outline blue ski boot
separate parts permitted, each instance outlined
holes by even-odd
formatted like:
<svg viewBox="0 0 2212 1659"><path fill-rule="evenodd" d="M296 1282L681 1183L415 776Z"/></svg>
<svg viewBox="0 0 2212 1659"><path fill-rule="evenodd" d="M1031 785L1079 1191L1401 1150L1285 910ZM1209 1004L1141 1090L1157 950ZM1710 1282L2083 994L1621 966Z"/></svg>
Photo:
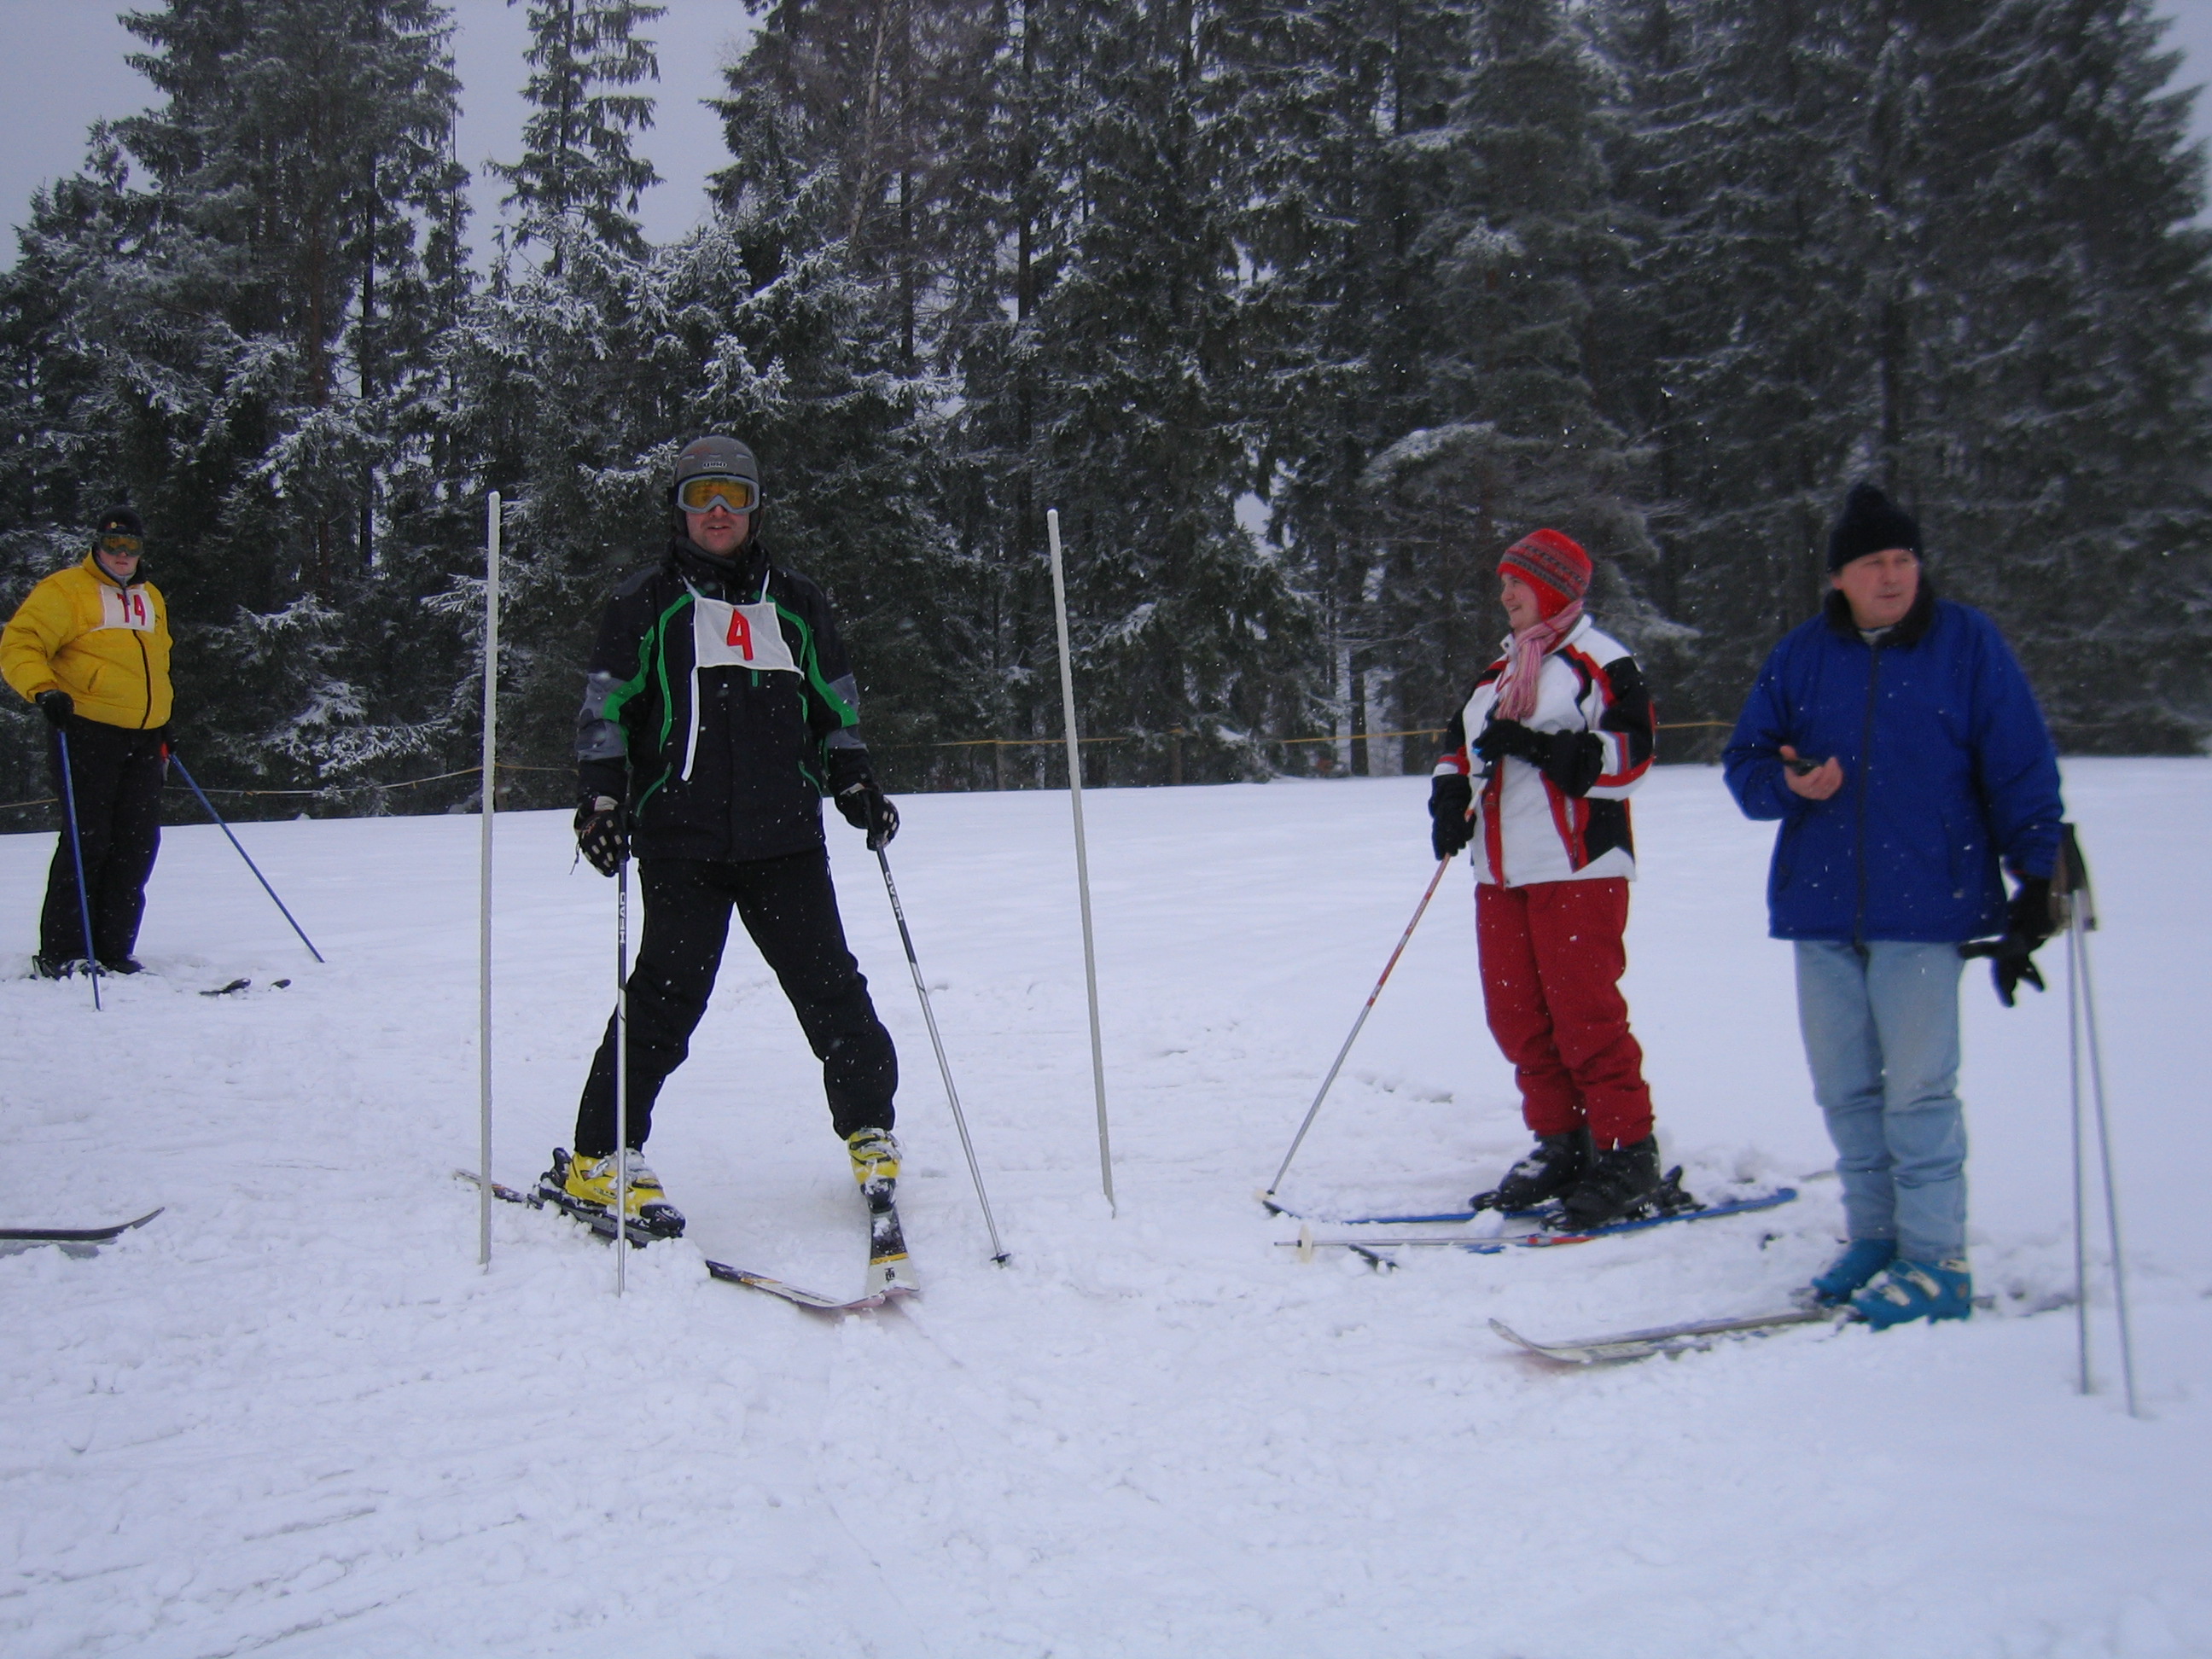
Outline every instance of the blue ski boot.
<svg viewBox="0 0 2212 1659"><path fill-rule="evenodd" d="M1966 1319L1972 1315L1972 1279L1966 1259L1955 1258L1938 1263L1922 1263L1899 1259L1893 1261L1881 1277L1851 1297L1852 1310L1877 1330L1917 1320Z"/></svg>
<svg viewBox="0 0 2212 1659"><path fill-rule="evenodd" d="M1822 1273L1812 1279L1810 1287L1814 1302L1822 1306L1840 1306L1892 1263L1897 1252L1893 1238L1854 1240Z"/></svg>

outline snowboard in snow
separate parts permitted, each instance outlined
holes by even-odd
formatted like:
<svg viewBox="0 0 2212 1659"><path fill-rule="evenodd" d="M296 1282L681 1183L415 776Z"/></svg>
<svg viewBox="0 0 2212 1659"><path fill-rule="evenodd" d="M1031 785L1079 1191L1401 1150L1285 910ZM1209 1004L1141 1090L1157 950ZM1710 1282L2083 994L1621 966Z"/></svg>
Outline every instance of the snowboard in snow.
<svg viewBox="0 0 2212 1659"><path fill-rule="evenodd" d="M1850 1320L1849 1310L1816 1307L1734 1318L1694 1322L1568 1341L1538 1342L1523 1336L1497 1318L1489 1320L1490 1328L1502 1338L1528 1352L1554 1360L1581 1364L1645 1358L1654 1354L1707 1348L1723 1339L1762 1334L1792 1326L1822 1322L1838 1324Z"/></svg>

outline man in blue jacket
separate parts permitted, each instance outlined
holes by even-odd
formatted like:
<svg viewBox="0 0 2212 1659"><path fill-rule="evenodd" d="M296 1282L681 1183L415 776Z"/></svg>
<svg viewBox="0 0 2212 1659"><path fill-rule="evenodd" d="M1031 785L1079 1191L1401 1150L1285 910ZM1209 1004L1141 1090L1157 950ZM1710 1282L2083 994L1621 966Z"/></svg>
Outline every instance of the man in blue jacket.
<svg viewBox="0 0 2212 1659"><path fill-rule="evenodd" d="M1829 539L1831 587L1822 614L1789 634L1771 653L1735 726L1724 760L1727 784L1748 817L1781 820L1768 880L1771 935L1795 941L1800 1021L1814 1091L1836 1149L1850 1242L1813 1286L1821 1302L1850 1305L1873 1325L1969 1316L1972 1290L1966 1253L1965 1132L1956 1085L1960 942L2002 932L2006 940L1993 960L2000 995L2008 1006L2021 977L2041 987L2029 953L2053 932L2050 885L2063 818L2055 751L2027 681L1991 621L1975 610L1937 599L1921 566L1918 524L1870 483L1853 487ZM1999 861L2020 883L2008 906Z"/></svg>

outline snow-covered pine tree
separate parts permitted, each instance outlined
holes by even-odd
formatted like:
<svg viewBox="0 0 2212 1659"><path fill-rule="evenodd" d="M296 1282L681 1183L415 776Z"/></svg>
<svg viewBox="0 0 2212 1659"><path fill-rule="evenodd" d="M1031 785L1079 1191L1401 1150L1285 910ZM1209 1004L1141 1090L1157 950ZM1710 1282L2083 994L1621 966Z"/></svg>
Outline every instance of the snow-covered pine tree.
<svg viewBox="0 0 2212 1659"><path fill-rule="evenodd" d="M1881 399L1879 424L1864 439L1875 465L1922 514L1945 590L1991 611L2024 660L2062 745L2079 751L2192 750L2212 727L2212 427L2205 366L2212 358L2212 234L2195 222L2203 204L2202 155L2187 137L2186 95L2166 89L2177 61L2157 44L2164 27L2141 0L2006 0L1997 4L1903 9L1891 18L1876 64L1863 179L1879 216L1868 262L1875 278L1865 324Z"/></svg>
<svg viewBox="0 0 2212 1659"><path fill-rule="evenodd" d="M534 42L525 56L532 70L523 91L533 111L523 127L523 155L514 163L492 162L492 171L514 186L501 205L520 210L514 225L514 247L543 244L557 272L562 246L550 227L571 214L580 216L597 240L632 257L644 254L645 242L635 216L643 191L660 181L650 161L630 152L631 135L651 128L654 100L647 94L611 90L658 81L659 69L652 42L635 37L635 30L665 15L665 7L632 0L533 0L526 12Z"/></svg>
<svg viewBox="0 0 2212 1659"><path fill-rule="evenodd" d="M1862 149L1866 75L1863 0L1599 0L1592 25L1616 76L1607 146L1619 220L1632 252L1620 282L1603 288L1594 331L1609 365L1599 387L1606 408L1648 459L1643 477L1659 553L1649 593L1665 614L1698 633L1666 689L1672 718L1730 720L1773 639L1817 610L1825 585L1825 536L1854 447L1864 428L1863 207L1851 173Z"/></svg>
<svg viewBox="0 0 2212 1659"><path fill-rule="evenodd" d="M1613 228L1600 140L1601 71L1560 0L1488 0L1471 12L1465 83L1442 127L1425 137L1452 164L1446 197L1424 222L1415 251L1425 258L1431 289L1420 370L1431 422L1402 436L1370 463L1367 477L1391 544L1377 598L1397 639L1399 696L1407 708L1442 714L1493 654L1503 627L1496 603L1496 558L1515 537L1547 523L1587 545L1600 568L1591 608L1647 654L1670 635L1639 592L1653 554L1633 494L1632 453L1598 404L1603 366L1593 358L1594 294L1626 258Z"/></svg>
<svg viewBox="0 0 2212 1659"><path fill-rule="evenodd" d="M316 8L179 1L125 19L150 49L131 59L166 97L160 107L97 132L84 179L50 191L26 235L38 244L9 299L53 386L73 386L67 407L50 409L43 470L75 477L79 495L130 495L149 517L152 562L176 611L179 700L203 771L343 776L426 745L414 708L380 704L349 622L382 604L374 561L377 477L393 461L392 398L404 402L432 328L410 311L425 294L422 239L433 223L448 223L463 176L449 153L454 102L444 9L422 0L351 0ZM145 169L148 189L130 186L131 161Z"/></svg>
<svg viewBox="0 0 2212 1659"><path fill-rule="evenodd" d="M1266 763L1249 739L1305 717L1299 637L1304 617L1279 563L1236 519L1236 502L1254 480L1245 416L1256 392L1238 328L1238 286L1244 274L1218 89L1219 16L1207 0L1148 0L1145 4L1052 9L1054 96L1040 132L1039 168L1055 194L1051 281L1036 295L1030 337L1036 374L1035 480L1041 504L1060 506L1067 554L1071 618L1089 729L1139 738L1102 752L1100 775L1129 781L1231 775Z"/></svg>
<svg viewBox="0 0 2212 1659"><path fill-rule="evenodd" d="M1388 691L1401 663L1401 643L1376 603L1389 539L1363 482L1369 464L1393 442L1433 422L1424 367L1431 334L1428 258L1417 250L1421 226L1448 198L1453 168L1444 147L1426 141L1446 127L1452 102L1465 82L1465 0L1405 0L1383 9L1343 0L1249 5L1233 1L1220 8L1222 148L1234 177L1235 232L1250 268L1239 295L1239 330L1253 363L1248 427L1276 538L1316 602L1319 659L1307 670L1321 726L1339 734L1336 745L1285 763L1367 771L1429 762L1424 743L1386 743L1375 751L1349 734L1400 724L1408 714ZM1434 711L1415 708L1415 725Z"/></svg>

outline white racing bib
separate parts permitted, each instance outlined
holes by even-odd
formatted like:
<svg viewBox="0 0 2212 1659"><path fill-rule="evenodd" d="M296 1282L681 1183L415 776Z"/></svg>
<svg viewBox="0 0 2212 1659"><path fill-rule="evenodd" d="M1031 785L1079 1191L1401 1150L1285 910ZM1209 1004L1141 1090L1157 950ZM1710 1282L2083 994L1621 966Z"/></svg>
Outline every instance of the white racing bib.
<svg viewBox="0 0 2212 1659"><path fill-rule="evenodd" d="M697 668L738 667L760 672L800 672L781 629L777 609L772 601L740 605L696 595L694 604L694 659Z"/></svg>
<svg viewBox="0 0 2212 1659"><path fill-rule="evenodd" d="M116 589L104 586L99 591L103 612L99 629L121 629L146 632L155 631L157 616L143 587Z"/></svg>

